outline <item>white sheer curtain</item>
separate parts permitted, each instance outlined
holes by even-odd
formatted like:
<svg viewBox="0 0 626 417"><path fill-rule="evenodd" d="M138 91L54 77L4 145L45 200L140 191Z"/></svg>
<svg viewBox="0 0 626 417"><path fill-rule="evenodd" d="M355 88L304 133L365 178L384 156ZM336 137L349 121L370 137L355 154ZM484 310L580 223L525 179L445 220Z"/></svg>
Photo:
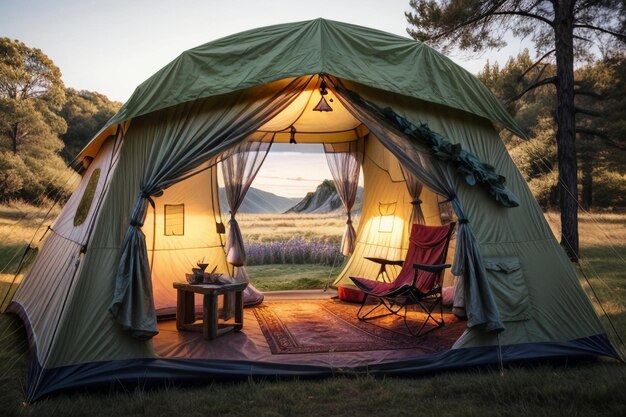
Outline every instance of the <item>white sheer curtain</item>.
<svg viewBox="0 0 626 417"><path fill-rule="evenodd" d="M419 181L415 175L414 175L401 164L400 165L401 170L406 182L408 192L412 199L412 207L411 218L409 224L409 229L414 224L425 224L425 220L421 206L422 202L420 198L423 188L423 183Z"/></svg>
<svg viewBox="0 0 626 417"><path fill-rule="evenodd" d="M328 164L334 181L335 187L347 213L347 218L346 225L342 241L341 249L343 256L349 256L353 253L356 242L356 232L352 224L351 212L356 199L362 158L362 152L360 149L361 140L338 143L325 143L324 148Z"/></svg>
<svg viewBox="0 0 626 417"><path fill-rule="evenodd" d="M230 219L228 223L229 227L226 244L227 256L227 261L232 264L235 269L234 277L235 281L249 283L243 294L244 305L253 305L260 304L265 296L249 282L249 278L244 266L247 259L242 234L236 219L236 214L244 200L245 196L264 161L273 143L273 136L269 134L257 141L246 141L232 148L225 152L221 163L227 201L230 209Z"/></svg>
<svg viewBox="0 0 626 417"><path fill-rule="evenodd" d="M236 218L236 214L244 200L245 196L265 159L272 145L273 137L268 141L246 141L226 151L221 164L225 188L225 192L230 210L229 231L227 235L227 261L237 267L245 265L246 261L245 249L241 232Z"/></svg>

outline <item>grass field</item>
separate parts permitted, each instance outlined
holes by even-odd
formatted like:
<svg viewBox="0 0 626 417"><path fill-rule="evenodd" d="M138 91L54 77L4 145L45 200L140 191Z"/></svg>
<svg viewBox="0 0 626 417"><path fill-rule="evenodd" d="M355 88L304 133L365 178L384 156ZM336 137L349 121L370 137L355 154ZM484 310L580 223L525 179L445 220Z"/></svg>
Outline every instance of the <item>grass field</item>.
<svg viewBox="0 0 626 417"><path fill-rule="evenodd" d="M58 207L43 207L39 208L21 204L15 204L11 206L0 205L0 310L5 308L9 297L5 297L7 290L10 296L17 289L16 285L8 286L11 282L18 285L37 253L37 245L46 232L47 226L52 220L56 218L60 211ZM21 261L26 266L22 268L22 272L16 278L14 273ZM26 247L32 248L25 252Z"/></svg>
<svg viewBox="0 0 626 417"><path fill-rule="evenodd" d="M154 389L143 387L98 394L81 393L51 397L22 408L22 387L27 374L27 341L21 322L8 315L0 315L0 416L172 416L318 416L323 415L388 416L421 415L442 416L626 416L626 366L610 359L575 363L558 363L506 367L502 376L498 370L482 369L443 373L420 378L398 377L376 378L366 375L351 378L339 377L321 380L254 380ZM626 214L597 214L592 217L583 214L580 221L582 266L595 290L622 337L626 334ZM307 239L341 239L343 219L308 219L309 224L304 226L296 219L262 218L251 216L241 221L243 231L258 241L271 241L271 221L275 227L282 222L280 234L287 239L297 233L308 232ZM267 289L315 287L326 282L331 267L325 265L264 265L249 268L258 288ZM3 247L0 251L0 260L8 260L15 245L29 237L23 236L25 228L12 226L19 210L1 208L0 225L14 227L9 237L0 227L0 237ZM558 214L546 213L554 230L558 230ZM29 222L36 223L38 218L32 213ZM589 289L583 278L582 285Z"/></svg>
<svg viewBox="0 0 626 417"><path fill-rule="evenodd" d="M602 306L618 329L623 338L626 342L626 213L595 213L591 216L583 213L579 218L580 249L581 257L579 273L583 287L595 305L596 310L604 321L606 326L610 326L597 302L597 297L602 302ZM552 230L556 233L560 230L558 213L545 213ZM584 276L588 278L594 291L592 292Z"/></svg>
<svg viewBox="0 0 626 417"><path fill-rule="evenodd" d="M332 266L308 264L285 265L277 264L270 264L268 265L250 266L246 268L257 289L264 291L289 290L302 289L321 289L328 283L331 270L335 274L341 270L340 266L336 266L333 270ZM334 276L331 278L331 282Z"/></svg>
<svg viewBox="0 0 626 417"><path fill-rule="evenodd" d="M321 289L333 278L329 275L340 271L345 258L338 252L345 225L345 218L336 214L243 214L238 215L238 221L246 242L249 265L247 270L255 286L263 291L305 289ZM301 254L312 252L325 255L318 256L319 262L315 264L305 263L307 259ZM282 263L267 263L267 259L280 259ZM358 216L355 216L354 227L358 227Z"/></svg>

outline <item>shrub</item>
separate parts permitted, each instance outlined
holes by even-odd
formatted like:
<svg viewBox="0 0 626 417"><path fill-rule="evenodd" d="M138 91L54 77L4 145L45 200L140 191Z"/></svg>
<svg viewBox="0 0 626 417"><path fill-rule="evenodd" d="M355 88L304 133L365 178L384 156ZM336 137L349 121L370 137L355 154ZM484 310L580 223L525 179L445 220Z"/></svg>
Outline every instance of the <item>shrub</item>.
<svg viewBox="0 0 626 417"><path fill-rule="evenodd" d="M512 158L527 181L540 177L545 174L556 168L556 143L554 137L554 132L551 119L543 117L533 131L533 138L520 142L509 151Z"/></svg>
<svg viewBox="0 0 626 417"><path fill-rule="evenodd" d="M595 207L610 208L622 208L626 207L626 176L613 171L596 172L593 179L593 204Z"/></svg>
<svg viewBox="0 0 626 417"><path fill-rule="evenodd" d="M71 194L72 186L78 178L77 174L67 167L58 155L51 155L43 161L31 156L16 155L11 152L0 152L0 202L6 202L18 199L34 204L41 204L42 199L60 199L63 203Z"/></svg>
<svg viewBox="0 0 626 417"><path fill-rule="evenodd" d="M535 198L543 209L547 209L557 204L557 192L556 187L558 183L558 173L554 171L544 175L530 180L528 184Z"/></svg>
<svg viewBox="0 0 626 417"><path fill-rule="evenodd" d="M24 185L24 174L28 170L20 157L8 152L0 152L0 191L0 201L5 202L17 197L17 196Z"/></svg>

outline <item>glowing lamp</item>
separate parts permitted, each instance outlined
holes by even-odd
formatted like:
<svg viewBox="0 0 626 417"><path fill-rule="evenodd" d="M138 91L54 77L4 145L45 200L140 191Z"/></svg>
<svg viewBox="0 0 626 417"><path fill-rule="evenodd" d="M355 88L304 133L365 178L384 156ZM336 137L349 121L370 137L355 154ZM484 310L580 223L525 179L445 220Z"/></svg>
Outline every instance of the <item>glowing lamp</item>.
<svg viewBox="0 0 626 417"><path fill-rule="evenodd" d="M392 233L395 220L395 212L397 204L396 201L392 203L379 203L379 210L380 218L378 232L383 233Z"/></svg>

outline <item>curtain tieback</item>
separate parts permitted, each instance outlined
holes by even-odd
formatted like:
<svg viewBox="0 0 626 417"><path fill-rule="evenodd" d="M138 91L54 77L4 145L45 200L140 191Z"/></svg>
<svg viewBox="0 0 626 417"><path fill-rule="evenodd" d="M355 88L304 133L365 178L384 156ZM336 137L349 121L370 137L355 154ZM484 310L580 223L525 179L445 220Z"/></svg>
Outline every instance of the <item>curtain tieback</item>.
<svg viewBox="0 0 626 417"><path fill-rule="evenodd" d="M459 220L458 218L458 223L461 224L470 224L469 219L465 218L460 218Z"/></svg>
<svg viewBox="0 0 626 417"><path fill-rule="evenodd" d="M130 220L130 226L135 227L142 228L144 224L145 213L145 209L139 200L136 205ZM139 196L140 200L146 200L150 205L155 210L155 203L151 195L147 191L141 190ZM155 194L162 195L162 191L159 191Z"/></svg>
<svg viewBox="0 0 626 417"><path fill-rule="evenodd" d="M155 203L153 199L151 194L147 193L147 192L142 190L140 193L140 197L148 201L150 205L154 208L155 208ZM163 194L163 192L161 191L159 191L154 194L154 195L159 196Z"/></svg>
<svg viewBox="0 0 626 417"><path fill-rule="evenodd" d="M422 204L422 200L418 199L416 199L410 202L412 203L410 204L415 205L420 205Z"/></svg>
<svg viewBox="0 0 626 417"><path fill-rule="evenodd" d="M446 203L451 202L457 198L456 194L453 194L449 196L446 200L442 201L442 203Z"/></svg>

